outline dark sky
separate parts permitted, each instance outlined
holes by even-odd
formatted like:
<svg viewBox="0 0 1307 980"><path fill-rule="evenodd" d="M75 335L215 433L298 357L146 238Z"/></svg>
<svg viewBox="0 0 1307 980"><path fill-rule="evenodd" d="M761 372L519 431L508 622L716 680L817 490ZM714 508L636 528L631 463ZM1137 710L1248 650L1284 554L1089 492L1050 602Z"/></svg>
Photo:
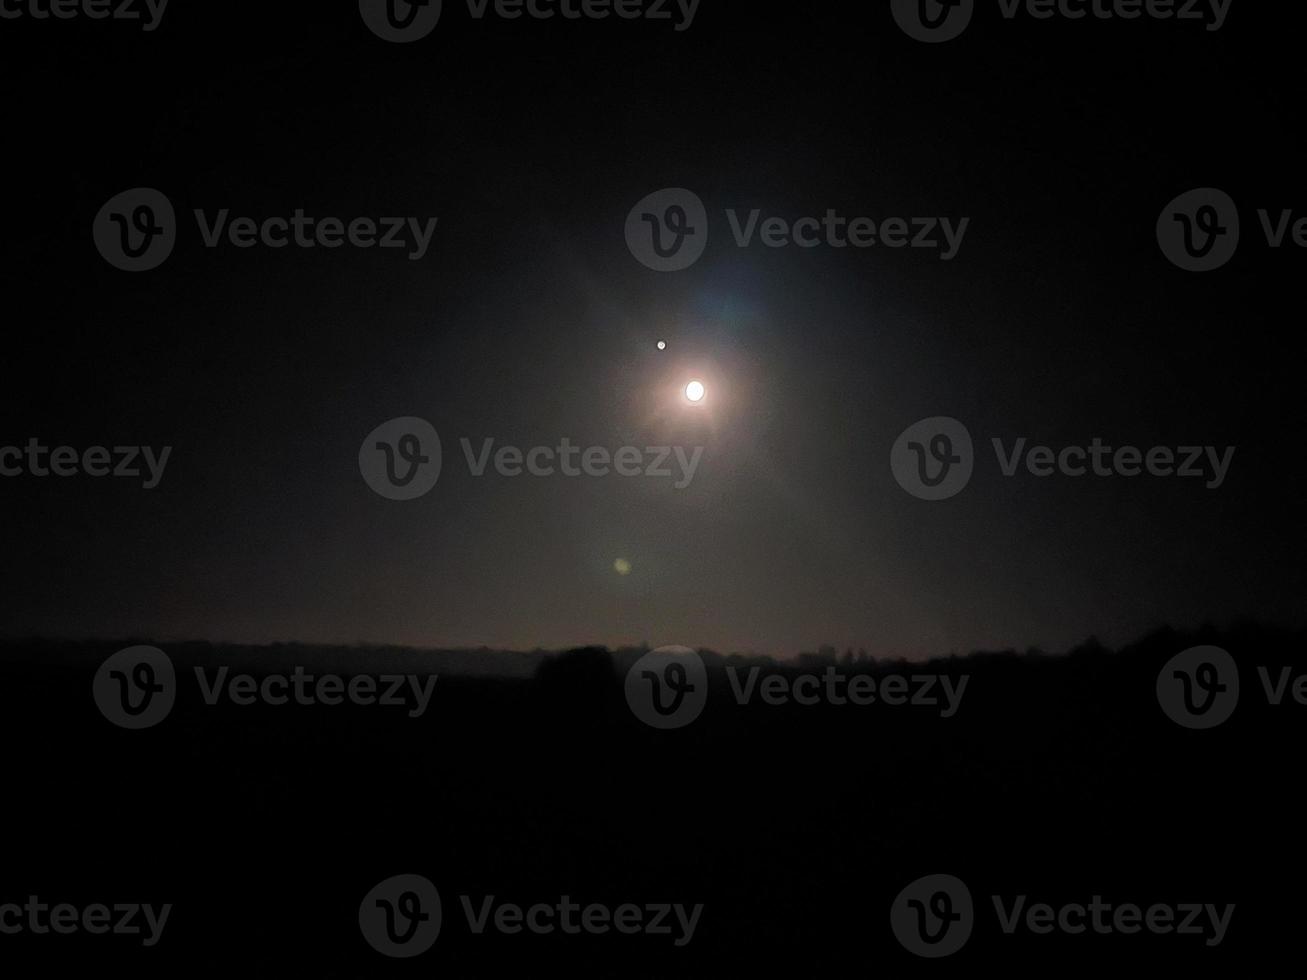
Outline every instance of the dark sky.
<svg viewBox="0 0 1307 980"><path fill-rule="evenodd" d="M1302 625L1301 287L1307 251L1265 246L1255 209L1307 209L1299 148L1301 12L1236 0L1220 32L1180 23L1005 20L983 1L963 37L935 46L908 39L883 4L780 5L704 0L689 31L640 21L476 21L449 0L438 28L420 43L387 45L365 29L355 4L177 4L152 34L117 22L0 21L0 74L6 94L4 276L7 334L0 444L173 446L158 488L125 479L1 477L4 633L511 647L652 642L787 654L826 643L897 655L1128 639L1150 627L1246 617ZM968 216L967 238L952 262L921 250L734 247L724 209L779 215ZM1036 443L1238 447L1223 487L1171 478L1002 477L990 438ZM203 247L191 209L255 216L437 216L430 252ZM458 439L517 445L704 445L703 461L688 488L652 479L470 476ZM1226 190L1240 205L1244 240L1231 264L1212 274L1183 273L1162 256L1153 228L1166 201L1206 185ZM890 446L910 423L941 414L963 420L978 445L975 476L958 497L929 503L905 494L889 471ZM689 187L706 202L712 234L702 260L683 272L658 274L636 262L622 236L628 210L663 187ZM172 258L146 274L114 270L92 244L92 219L112 195L141 185L165 192L182 226ZM427 418L442 435L441 481L415 502L384 501L360 478L358 448L371 429L399 415ZM690 408L676 393L693 376L709 384L707 404Z"/></svg>

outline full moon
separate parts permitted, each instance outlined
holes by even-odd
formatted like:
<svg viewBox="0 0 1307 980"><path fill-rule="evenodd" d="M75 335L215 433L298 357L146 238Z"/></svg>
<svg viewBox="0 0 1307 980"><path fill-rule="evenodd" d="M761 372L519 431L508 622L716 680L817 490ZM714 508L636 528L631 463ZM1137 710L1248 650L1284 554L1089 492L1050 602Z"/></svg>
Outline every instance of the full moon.
<svg viewBox="0 0 1307 980"><path fill-rule="evenodd" d="M701 401L705 398L706 391L702 382L697 380L692 380L687 385L685 389L685 395L688 400L696 403Z"/></svg>

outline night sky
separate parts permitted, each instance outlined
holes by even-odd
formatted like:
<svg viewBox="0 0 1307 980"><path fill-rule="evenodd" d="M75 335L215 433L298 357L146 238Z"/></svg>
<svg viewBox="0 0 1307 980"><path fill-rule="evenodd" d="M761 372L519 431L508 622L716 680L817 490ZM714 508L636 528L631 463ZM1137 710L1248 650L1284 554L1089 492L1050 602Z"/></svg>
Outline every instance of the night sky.
<svg viewBox="0 0 1307 980"><path fill-rule="evenodd" d="M1265 245L1256 209L1307 211L1297 144L1302 13L1236 0L1220 32L1181 22L1010 21L982 1L963 37L924 45L900 31L885 4L784 5L704 0L689 30L647 21L477 20L448 0L439 26L422 42L389 45L367 31L354 4L177 4L153 32L114 22L0 21L6 183L3 255L6 339L0 446L172 446L163 480L1 477L4 634L515 648L652 643L790 655L823 644L908 656L1002 647L1063 649L1092 635L1120 643L1156 626L1251 619L1302 626L1301 288L1307 251ZM991 438L1046 445L1237 446L1227 479L1215 490L1194 479L1001 476ZM192 209L243 216L438 217L429 252L414 262L400 249L204 248ZM692 483L678 490L669 479L470 476L459 442L556 446L564 436L577 446L704 446ZM969 217L957 257L912 248L736 248L725 209L771 216ZM1219 187L1239 203L1244 238L1235 259L1215 273L1185 273L1164 258L1153 231L1165 202L1196 187ZM627 214L640 198L666 187L691 188L706 204L711 231L704 257L685 271L658 274L637 262L623 239ZM134 275L111 267L95 249L91 223L111 196L138 186L165 192L180 219L177 248L161 267ZM890 471L890 447L909 424L934 415L962 420L977 445L975 475L957 497L933 503L906 494ZM360 477L358 448L372 429L401 415L425 418L440 432L445 457L438 485L416 501L383 500ZM708 398L693 407L679 393L691 377L704 380Z"/></svg>

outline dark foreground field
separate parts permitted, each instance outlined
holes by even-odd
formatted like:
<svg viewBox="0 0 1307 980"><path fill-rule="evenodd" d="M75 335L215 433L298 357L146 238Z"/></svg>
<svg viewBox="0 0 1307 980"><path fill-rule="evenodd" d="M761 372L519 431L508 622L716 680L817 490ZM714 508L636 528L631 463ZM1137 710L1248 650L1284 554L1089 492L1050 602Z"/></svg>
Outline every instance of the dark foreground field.
<svg viewBox="0 0 1307 980"><path fill-rule="evenodd" d="M123 644L12 644L1 651L5 843L0 903L173 905L158 942L146 948L141 935L0 934L0 974L31 977L73 966L127 969L126 976L527 976L630 977L947 975L983 967L1023 975L1034 965L1071 973L1106 965L1158 965L1216 975L1295 953L1301 912L1300 751L1307 707L1268 704L1256 669L1297 665L1304 637L1244 627L1224 634L1157 634L1118 653L1090 647L1062 656L988 654L915 665L853 665L842 670L969 677L965 696L952 718L924 705L737 706L723 659L708 656L711 693L701 718L679 731L648 728L627 709L622 678L634 655L585 650L557 658L427 655L400 651L166 646L181 685L174 710L158 725L134 732L109 723L91 698L100 663ZM399 707L205 704L192 668L226 665L234 672L438 673L433 696L420 718ZM1235 906L1219 944L1202 935L1003 932L992 896L1034 902ZM671 935L472 931L461 899L515 903L704 906L688 943L670 913ZM1172 655L1201 642L1222 645L1240 663L1240 703L1229 721L1207 732L1183 729L1159 709L1155 679ZM977 910L971 940L950 958L928 961L905 950L890 928L890 908L901 889L924 874L953 874L968 885ZM420 957L393 960L372 949L359 930L359 907L374 885L398 874L422 875L439 889L443 914L438 940ZM508 676L455 676L481 662ZM785 673L825 669L813 658Z"/></svg>

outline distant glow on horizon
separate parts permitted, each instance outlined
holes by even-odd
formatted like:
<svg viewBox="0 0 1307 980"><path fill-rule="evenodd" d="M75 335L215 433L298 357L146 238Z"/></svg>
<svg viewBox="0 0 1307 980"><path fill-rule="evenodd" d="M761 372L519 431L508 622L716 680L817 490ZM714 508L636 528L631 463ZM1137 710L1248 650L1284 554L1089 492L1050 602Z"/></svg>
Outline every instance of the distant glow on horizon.
<svg viewBox="0 0 1307 980"><path fill-rule="evenodd" d="M697 403L702 401L707 393L704 384L698 380L692 380L687 385L685 389L685 396L690 402Z"/></svg>

